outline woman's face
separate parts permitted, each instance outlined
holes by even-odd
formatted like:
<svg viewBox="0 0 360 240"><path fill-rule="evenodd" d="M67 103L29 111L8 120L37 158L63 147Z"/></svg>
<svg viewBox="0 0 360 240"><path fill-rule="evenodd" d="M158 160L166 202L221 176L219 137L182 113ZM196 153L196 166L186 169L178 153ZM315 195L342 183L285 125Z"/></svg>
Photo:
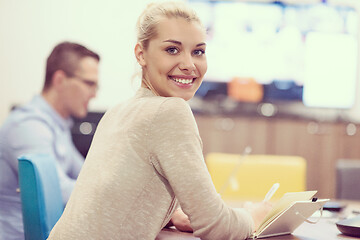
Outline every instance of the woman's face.
<svg viewBox="0 0 360 240"><path fill-rule="evenodd" d="M206 35L198 22L188 22L184 19L180 18L163 19L157 26L157 35L149 41L148 49L144 49L138 44L135 49L138 61L142 65L144 78L160 96L169 97L180 97L186 100L191 99L199 87L207 70L207 63L205 53L206 46L205 41Z"/></svg>

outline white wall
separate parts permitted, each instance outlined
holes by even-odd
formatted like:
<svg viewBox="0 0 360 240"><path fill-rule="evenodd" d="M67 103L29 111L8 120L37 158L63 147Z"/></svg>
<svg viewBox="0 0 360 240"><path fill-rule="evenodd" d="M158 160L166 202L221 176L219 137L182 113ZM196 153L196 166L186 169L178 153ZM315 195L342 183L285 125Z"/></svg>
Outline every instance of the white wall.
<svg viewBox="0 0 360 240"><path fill-rule="evenodd" d="M135 26L137 17L146 6L149 0L133 0L129 1L113 0L94 1L84 0L34 0L30 1L24 0L0 0L0 125L4 120L12 105L26 102L35 94L41 91L44 80L46 58L57 43L64 40L76 41L96 51L101 55L100 76L100 88L97 98L90 103L90 110L105 110L109 107L132 96L139 83L131 80L135 70L139 70L133 52L135 41Z"/></svg>

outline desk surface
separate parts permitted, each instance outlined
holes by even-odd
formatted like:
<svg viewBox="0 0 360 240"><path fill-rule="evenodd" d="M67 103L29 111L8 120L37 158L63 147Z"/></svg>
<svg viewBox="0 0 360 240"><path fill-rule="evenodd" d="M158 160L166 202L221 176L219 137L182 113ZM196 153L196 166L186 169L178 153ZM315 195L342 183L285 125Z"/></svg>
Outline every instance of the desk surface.
<svg viewBox="0 0 360 240"><path fill-rule="evenodd" d="M350 216L353 210L359 211L360 207L360 202L346 201L347 207L341 212L337 214L334 214L330 217L326 216L326 214L315 224L310 224L305 222L296 229L293 234L289 235L285 235L276 237L265 238L265 240L324 240L355 239L360 239L344 235L337 229L335 223L346 216ZM190 240L201 239L195 237L190 233L180 232L174 229L163 229L157 237L156 240Z"/></svg>

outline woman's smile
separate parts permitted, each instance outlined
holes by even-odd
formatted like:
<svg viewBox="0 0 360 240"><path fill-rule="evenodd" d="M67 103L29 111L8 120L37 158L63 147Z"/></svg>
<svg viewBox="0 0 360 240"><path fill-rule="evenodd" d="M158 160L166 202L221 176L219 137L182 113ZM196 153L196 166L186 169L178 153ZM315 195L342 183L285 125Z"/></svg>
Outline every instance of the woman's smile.
<svg viewBox="0 0 360 240"><path fill-rule="evenodd" d="M169 79L175 83L175 85L181 88L191 88L196 79L196 77L192 76L168 76Z"/></svg>

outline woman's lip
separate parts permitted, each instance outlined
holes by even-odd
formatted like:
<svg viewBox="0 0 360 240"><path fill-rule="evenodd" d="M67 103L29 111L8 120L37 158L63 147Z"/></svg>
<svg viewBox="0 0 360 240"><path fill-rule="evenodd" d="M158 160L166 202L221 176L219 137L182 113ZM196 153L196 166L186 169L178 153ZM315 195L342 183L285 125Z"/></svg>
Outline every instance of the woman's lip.
<svg viewBox="0 0 360 240"><path fill-rule="evenodd" d="M190 79L193 81L190 83L185 83L187 84L179 82L178 82L173 79L175 77L170 77L169 75L169 80L171 80L171 82L172 82L177 86L181 88L186 89L191 88L196 80L196 78L187 78L186 79L186 80L190 80ZM185 79L185 78L181 78L181 79Z"/></svg>
<svg viewBox="0 0 360 240"><path fill-rule="evenodd" d="M196 78L190 77L192 78L187 77L187 78L174 77L168 76L168 79L178 83L182 83L175 80L176 79L180 80L179 79L190 81L189 80L191 80L191 83L187 83L189 84L193 84L196 80L198 78L194 77ZM182 84L184 84L183 82Z"/></svg>
<svg viewBox="0 0 360 240"><path fill-rule="evenodd" d="M192 87L194 82L187 84L182 83L174 81L172 81L174 84L181 88L186 89L191 88Z"/></svg>
<svg viewBox="0 0 360 240"><path fill-rule="evenodd" d="M197 76L183 75L169 75L169 78L185 79L193 79L197 78Z"/></svg>

